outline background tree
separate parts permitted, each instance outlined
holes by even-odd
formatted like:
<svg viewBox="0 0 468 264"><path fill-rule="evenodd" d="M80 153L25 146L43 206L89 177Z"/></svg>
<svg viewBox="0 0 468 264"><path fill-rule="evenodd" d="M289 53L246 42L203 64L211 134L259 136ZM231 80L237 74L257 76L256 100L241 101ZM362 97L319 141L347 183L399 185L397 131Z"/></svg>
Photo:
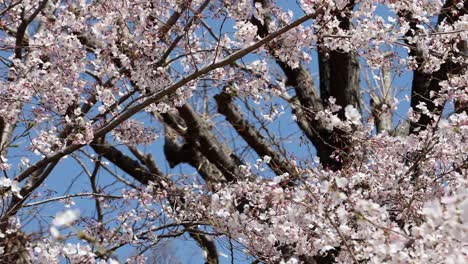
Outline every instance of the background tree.
<svg viewBox="0 0 468 264"><path fill-rule="evenodd" d="M97 1L11 0L0 3L0 28L4 79L0 91L0 155L2 206L0 221L0 248L3 263L54 262L65 259L75 263L145 262L162 242L187 235L202 249L206 263L219 263L220 248L229 253L234 263L239 248L257 262L274 263L392 263L397 262L462 263L468 260L466 183L467 177L467 37L467 1L336 1L318 0L290 2L265 0ZM400 90L408 95L410 109L407 118L401 101ZM136 255L123 257L131 246Z"/></svg>

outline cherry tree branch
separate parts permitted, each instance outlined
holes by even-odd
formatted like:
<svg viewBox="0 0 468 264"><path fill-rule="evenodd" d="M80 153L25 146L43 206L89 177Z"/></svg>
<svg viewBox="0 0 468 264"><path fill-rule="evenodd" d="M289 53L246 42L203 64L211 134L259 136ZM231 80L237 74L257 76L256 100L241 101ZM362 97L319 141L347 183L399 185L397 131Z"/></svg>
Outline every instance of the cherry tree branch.
<svg viewBox="0 0 468 264"><path fill-rule="evenodd" d="M222 60L204 67L183 78L164 89L149 96L142 102L129 108L124 112L118 115L114 120L98 129L94 134L94 138L99 138L103 136L137 113L141 111L152 104L173 93L191 81L195 80L203 75L208 73L216 69L226 66L243 57L292 29L307 21L316 17L321 11L319 11L304 16L272 33L248 47L238 51L228 56ZM26 169L14 179L18 181L22 181L32 173L50 163L59 160L63 157L85 146L85 144L73 144L60 150L49 156L42 159Z"/></svg>
<svg viewBox="0 0 468 264"><path fill-rule="evenodd" d="M120 199L124 197L118 196L105 194L99 193L76 193L78 194L73 194L55 197L43 200L36 202L29 203L22 206L24 208L28 207L32 207L43 204L57 201L66 200L77 197L99 197L111 199Z"/></svg>
<svg viewBox="0 0 468 264"><path fill-rule="evenodd" d="M274 172L278 175L280 175L287 172L292 177L296 176L297 172L291 164L281 159L277 151L275 151L265 139L263 135L253 126L247 122L240 111L234 104L232 96L225 92L214 96L218 106L218 112L224 115L229 123L233 126L236 131L257 153L261 157L267 156L271 157L271 161L267 163Z"/></svg>

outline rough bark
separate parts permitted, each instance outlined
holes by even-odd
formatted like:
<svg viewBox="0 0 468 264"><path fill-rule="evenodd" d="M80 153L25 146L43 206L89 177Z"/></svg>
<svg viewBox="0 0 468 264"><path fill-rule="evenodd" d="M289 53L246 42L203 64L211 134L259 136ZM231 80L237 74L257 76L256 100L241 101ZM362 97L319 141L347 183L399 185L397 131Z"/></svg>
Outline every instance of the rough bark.
<svg viewBox="0 0 468 264"><path fill-rule="evenodd" d="M359 64L356 53L345 53L341 51L321 51L319 54L320 88L320 94L322 99L325 100L331 97L335 98L337 104L343 107L348 105L352 105L359 109L360 109L360 99L361 101L359 82ZM344 118L342 110L339 117Z"/></svg>
<svg viewBox="0 0 468 264"><path fill-rule="evenodd" d="M381 69L381 74L380 95L372 91L370 95L371 97L370 101L371 105L372 113L377 131L378 134L384 131L391 133L393 129L393 109L392 109L394 94L392 83L391 69L387 65L383 65Z"/></svg>
<svg viewBox="0 0 468 264"><path fill-rule="evenodd" d="M297 172L291 163L283 159L277 151L271 147L271 143L267 141L264 137L253 125L249 124L235 104L231 95L225 92L223 92L213 97L217 103L219 113L224 115L228 121L236 131L260 157L268 156L272 158L268 165L277 175L281 175L287 173L294 178L297 176Z"/></svg>
<svg viewBox="0 0 468 264"><path fill-rule="evenodd" d="M318 51L320 80L320 94L323 101L333 96L336 100L336 104L344 107L348 105L352 105L358 109L361 109L361 99L359 79L360 80L358 55L353 52L345 52L339 49L337 50L330 51L320 46ZM338 20L340 22L339 27L345 30L349 30L351 25L350 16L355 4L355 1L350 1L344 10L336 10ZM341 117L344 117L343 112L341 112Z"/></svg>
<svg viewBox="0 0 468 264"><path fill-rule="evenodd" d="M299 126L315 147L319 158L324 167L334 170L340 169L343 165L344 161L329 157L335 152L340 152L348 150L349 143L346 134L338 131L329 131L323 127L321 123L315 119L315 114L323 109L329 97L332 96L336 98L338 104L344 107L349 104L353 105L360 110L361 99L359 81L359 65L356 54L352 53L345 53L341 51L319 51L320 79L320 97L318 94L312 77L306 66L302 64L297 68L290 67L286 62L282 61L275 56L275 50L273 46L268 46L269 50L284 73L287 79L287 85L293 86L296 94L296 100L290 100L291 107L297 119ZM267 14L264 23L252 16L251 21L258 29L257 34L261 37L267 36L270 32L267 26L270 19ZM349 28L350 24L348 16L344 16L340 16L341 23L340 26L344 29ZM348 15L354 6L354 1L352 1L345 10L337 10L337 12L344 12ZM256 0L253 2L260 2L264 8L270 5L270 0ZM344 118L344 112L340 112L340 116ZM343 157L346 155L338 155Z"/></svg>
<svg viewBox="0 0 468 264"><path fill-rule="evenodd" d="M429 111L436 114L441 114L443 110L444 105L435 105L431 98L431 94L439 92L441 88L439 84L440 82L448 79L450 74L458 73L461 71L466 70L467 65L460 65L447 60L446 62L442 64L439 70L431 74L424 72L421 66L414 71L414 75L412 83L411 96L411 107L418 112L420 111L416 108L419 104L424 103ZM453 0L448 0L445 3L438 17L437 24L446 23L451 24L458 20L462 16L467 14L468 10L468 1L465 1L463 8L457 10L456 5L459 1ZM410 133L415 133L431 124L432 118L424 114L421 114L421 118L416 122L410 122ZM410 52L410 56L415 56L419 65L424 63L421 52L416 46ZM460 43L459 45L461 50L466 53L466 43ZM412 31L417 33L416 22L410 24ZM399 14L411 18L412 14L408 13L406 14ZM410 31L406 36L411 36L414 34Z"/></svg>
<svg viewBox="0 0 468 264"><path fill-rule="evenodd" d="M237 179L245 178L240 171L239 167L243 163L241 161L232 150L218 140L207 123L195 112L189 104L186 104L178 109L180 115L184 120L187 127L187 132L185 136L185 141L194 146L213 164L222 172L227 181L233 181Z"/></svg>
<svg viewBox="0 0 468 264"><path fill-rule="evenodd" d="M146 163L142 164L123 153L116 148L105 143L103 144L93 144L92 147L98 155L100 155L107 159L136 180L146 186L150 181L157 183L163 179L170 185L172 185L169 179L164 175L162 173L154 162L150 164L145 164L150 162L150 159L138 153L136 154L145 160L146 160ZM186 226L188 233L206 253L206 263L213 264L219 263L217 249L214 240L201 233L199 229L197 228ZM177 204L184 202L183 196L182 198L176 200L170 197L176 197L174 196L169 196L169 202L172 204ZM183 193L174 186L170 186L172 192ZM164 185L156 184L161 188L165 188Z"/></svg>
<svg viewBox="0 0 468 264"><path fill-rule="evenodd" d="M101 143L94 143L90 145L98 155L102 156L114 164L115 164L123 171L130 175L139 182L143 184L148 184L150 181L157 182L158 178L163 175L160 171L159 174L155 174L146 169L137 161L126 155L113 146L105 142Z"/></svg>
<svg viewBox="0 0 468 264"><path fill-rule="evenodd" d="M169 164L172 169L181 163L187 163L197 170L200 175L205 181L209 185L221 182L225 182L226 180L224 176L220 170L215 166L204 156L193 145L186 143L182 145L177 142L177 133L170 126L166 125L165 128L165 134L164 153Z"/></svg>

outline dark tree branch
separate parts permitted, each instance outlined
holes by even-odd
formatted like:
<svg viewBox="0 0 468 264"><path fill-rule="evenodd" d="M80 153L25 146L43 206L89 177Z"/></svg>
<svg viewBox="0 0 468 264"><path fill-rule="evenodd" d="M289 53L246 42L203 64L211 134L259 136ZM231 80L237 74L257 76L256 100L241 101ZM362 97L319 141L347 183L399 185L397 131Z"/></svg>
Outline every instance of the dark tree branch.
<svg viewBox="0 0 468 264"><path fill-rule="evenodd" d="M26 32L28 26L47 5L48 0L42 0L39 4L36 10L27 18L23 17L19 26L16 31L8 32L14 35L16 39L14 52L16 59L22 59L22 51L23 47L27 45L25 39L27 39ZM5 155L7 151L7 145L11 138L14 130L16 128L16 124L11 124L0 118L0 155ZM14 6L20 3L20 1L11 5ZM6 8L5 12L8 10Z"/></svg>
<svg viewBox="0 0 468 264"><path fill-rule="evenodd" d="M20 196L14 195L11 200L5 214L1 216L0 223L0 231L4 234L8 226L10 217L17 214L17 213L21 208L24 203L29 197L32 193L35 190L39 187L50 174L58 163L58 161L54 161L49 164L41 169L35 171L22 188L19 192ZM8 242L5 240L0 238L0 245Z"/></svg>
<svg viewBox="0 0 468 264"><path fill-rule="evenodd" d="M236 155L236 154L225 145L221 143L213 133L207 123L192 109L190 105L186 104L178 109L179 114L184 120L187 127L187 132L185 135L185 141L189 144L196 147L200 152L204 156L222 172L227 181L233 181L237 179L245 178L240 171L239 166L243 164L240 159Z"/></svg>
<svg viewBox="0 0 468 264"><path fill-rule="evenodd" d="M415 56L420 67L414 71L414 75L412 83L411 98L411 106L415 111L420 112L416 107L423 102L431 113L441 114L443 110L443 105L435 105L430 94L439 92L441 87L438 83L448 79L450 74L456 74L466 69L466 65L461 65L448 60L441 65L439 70L433 73L426 73L421 66L425 63L420 50L416 47L410 51L410 56ZM438 18L438 25L445 23L452 24L457 21L460 17L467 14L468 8L468 1L465 0L464 7L458 10L456 8L456 4L460 1L454 0L447 0L444 5ZM420 130L425 128L433 122L432 118L427 115L421 113L421 118L416 122L410 122L410 133L415 133ZM407 34L407 36L412 36L417 30L417 22L413 20L410 24L411 29ZM408 13L406 14L399 14L411 20L412 14ZM461 50L466 50L466 43L461 42L460 45Z"/></svg>
<svg viewBox="0 0 468 264"><path fill-rule="evenodd" d="M155 175L163 175L162 171L157 167L156 163L151 154L145 154L140 151L137 147L133 146L127 146L128 148L137 159L144 165L148 168L149 171Z"/></svg>
<svg viewBox="0 0 468 264"><path fill-rule="evenodd" d="M116 148L105 143L103 144L92 144L91 146L99 155L104 157L120 168L122 170L142 184L147 185L151 181L159 183L157 180L165 179L166 184L170 184L170 187L166 187L177 193L182 194L183 192L177 189L177 187L172 185L165 175L162 174L156 175L152 172L161 172L154 162L147 167L142 166L139 162L129 157ZM218 255L215 242L211 239L207 237L196 229L187 230L189 234L207 254L207 263L218 264ZM177 196L168 196L169 203L174 206L184 203L184 197L173 198ZM132 152L137 153L137 155L145 160L144 165L151 161L145 155L134 149ZM161 188L166 188L161 185L157 184Z"/></svg>
<svg viewBox="0 0 468 264"><path fill-rule="evenodd" d="M297 172L291 164L281 158L277 151L272 148L271 145L255 127L247 122L235 104L231 95L225 92L222 92L214 97L217 103L219 113L223 114L236 131L249 145L261 157L266 156L270 156L271 160L268 164L273 171L278 175L286 173L293 177L297 176Z"/></svg>
<svg viewBox="0 0 468 264"><path fill-rule="evenodd" d="M327 50L322 47L319 47L318 55L319 59L320 83L320 92L322 100L326 100L330 97L334 97L336 100L336 104L344 107L348 105L352 105L359 109L361 104L361 98L359 80L359 68L358 55L353 52L345 52L339 49L331 51ZM348 3L344 10L334 10L337 14L336 18L340 21L339 27L345 30L349 30L351 25L350 16L355 4L354 0ZM343 112L340 112L342 118L344 117Z"/></svg>
<svg viewBox="0 0 468 264"><path fill-rule="evenodd" d="M196 241L199 246L206 254L206 264L219 264L218 253L216 246L215 241L208 236L203 234L204 233L200 232L198 228L193 228L193 227L188 230L191 237Z"/></svg>
<svg viewBox="0 0 468 264"><path fill-rule="evenodd" d="M146 185L151 181L157 183L161 178L163 174L154 174L144 167L137 161L131 158L123 153L113 146L105 142L101 144L97 142L92 142L91 146L96 153L110 161L116 165L122 170L131 176L139 182Z"/></svg>
<svg viewBox="0 0 468 264"><path fill-rule="evenodd" d="M306 66L302 64L297 68L292 68L285 62L276 57L274 47L267 46L278 64L286 75L287 79L287 84L294 87L296 95L295 100L289 100L293 113L297 118L298 125L311 142L313 143L317 151L317 155L320 159L323 166L333 170L337 170L341 168L342 162L330 157L334 152L345 150L349 144L346 133L334 131L330 131L324 128L320 121L315 119L316 113L324 109L324 105L330 95L337 99L337 103L343 106L351 104L360 109L359 76L359 67L356 55L342 53L338 51L329 53L333 55L330 57L322 56L321 69L321 96L319 96L312 77ZM265 14L265 23L262 23L253 16L250 21L258 27L257 34L261 37L269 35L268 22L271 18ZM270 5L270 0L256 0L253 2L260 2L264 8ZM342 18L343 22L343 26L349 26L349 22L345 22L347 18ZM351 12L353 4L347 8L346 12ZM330 78L331 73L339 77ZM277 45L281 45L281 41L278 41Z"/></svg>
<svg viewBox="0 0 468 264"><path fill-rule="evenodd" d="M194 167L209 186L215 183L224 182L226 181L221 171L215 166L205 157L198 150L194 145L187 143L183 145L177 143L177 133L169 125L165 125L166 132L165 133L165 137L164 152L167 160L171 168L173 168L181 163L187 163Z"/></svg>
<svg viewBox="0 0 468 264"><path fill-rule="evenodd" d="M391 70L388 65L382 65L381 72L381 80L380 88L381 94L376 94L375 92L371 92L370 97L371 97L370 101L372 113L378 134L384 131L391 132L393 129L393 110L392 106L393 104L392 100L394 97L394 93L392 85Z"/></svg>
<svg viewBox="0 0 468 264"><path fill-rule="evenodd" d="M15 58L20 59L22 58L22 49L24 45L24 43L23 43L27 28L29 25L46 6L48 1L49 0L44 0L39 3L39 4L36 10L27 18L23 18L19 26L18 27L16 34L15 53Z"/></svg>

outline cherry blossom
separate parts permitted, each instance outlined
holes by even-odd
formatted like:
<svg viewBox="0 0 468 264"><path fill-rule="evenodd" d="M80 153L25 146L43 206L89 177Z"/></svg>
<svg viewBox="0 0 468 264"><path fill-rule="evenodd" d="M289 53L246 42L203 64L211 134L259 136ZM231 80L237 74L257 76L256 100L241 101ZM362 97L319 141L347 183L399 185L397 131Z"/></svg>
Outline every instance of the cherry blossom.
<svg viewBox="0 0 468 264"><path fill-rule="evenodd" d="M54 219L52 223L53 225L58 227L63 226L67 226L71 225L74 221L78 219L79 215L79 210L75 209L77 210L67 210L63 212L58 213Z"/></svg>
<svg viewBox="0 0 468 264"><path fill-rule="evenodd" d="M0 5L0 175L0 258L7 263L144 263L151 259L150 253L168 240L189 237L199 246L206 263L219 263L219 247L229 248L233 263L236 254L253 258L254 263L468 263L467 141L468 130L467 1L409 0L312 0L290 1L250 0L193 0L57 1L5 0Z"/></svg>

